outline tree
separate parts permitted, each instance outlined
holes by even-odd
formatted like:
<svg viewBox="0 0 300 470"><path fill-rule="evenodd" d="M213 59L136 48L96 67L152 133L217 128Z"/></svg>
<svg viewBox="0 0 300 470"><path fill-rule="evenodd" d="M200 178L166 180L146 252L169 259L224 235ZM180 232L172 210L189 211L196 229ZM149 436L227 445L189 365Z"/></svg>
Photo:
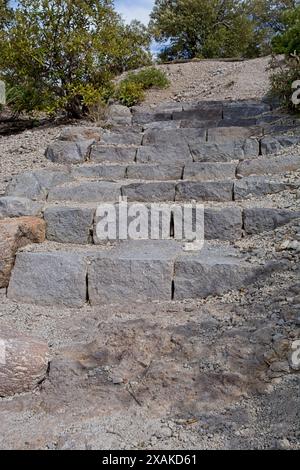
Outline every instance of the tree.
<svg viewBox="0 0 300 470"><path fill-rule="evenodd" d="M9 0L0 0L0 27L1 29L6 25L9 20L11 12L11 10L9 6Z"/></svg>
<svg viewBox="0 0 300 470"><path fill-rule="evenodd" d="M270 54L272 50L272 40L274 36L284 30L284 25L282 19L285 11L295 8L296 4L296 0L246 0L245 5L245 10L248 16L252 20L254 33L252 41L247 52L247 56L253 57L257 56Z"/></svg>
<svg viewBox="0 0 300 470"><path fill-rule="evenodd" d="M165 44L161 57L165 59L204 57L204 58L238 56L243 56L252 38L253 32L251 20L245 14L243 2L236 0L156 0L151 16L150 27L156 40Z"/></svg>
<svg viewBox="0 0 300 470"><path fill-rule="evenodd" d="M284 12L281 17L283 26L282 31L273 38L272 43L274 52L279 53L283 53L287 55L296 54L300 55L300 6L295 8Z"/></svg>
<svg viewBox="0 0 300 470"><path fill-rule="evenodd" d="M33 109L47 109L51 112L64 107L70 115L79 117L83 106L102 98L110 85L110 80L115 74L137 66L150 64L150 38L141 24L136 23L126 26L116 12L112 0L21 0L13 14L13 18L6 30L4 35L0 36L0 69L7 84L13 88L17 103L19 98L20 108L29 111Z"/></svg>

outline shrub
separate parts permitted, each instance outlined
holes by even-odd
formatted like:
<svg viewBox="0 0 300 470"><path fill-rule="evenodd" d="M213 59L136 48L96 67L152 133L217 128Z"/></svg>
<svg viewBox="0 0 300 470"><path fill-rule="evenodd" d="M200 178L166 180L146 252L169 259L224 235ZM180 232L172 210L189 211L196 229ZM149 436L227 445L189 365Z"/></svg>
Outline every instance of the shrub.
<svg viewBox="0 0 300 470"><path fill-rule="evenodd" d="M169 81L166 76L164 72L154 67L150 67L152 68L147 68L140 71L136 73L132 72L128 74L127 79L128 81L141 84L144 90L151 89L149 88L155 87L163 89L169 86Z"/></svg>
<svg viewBox="0 0 300 470"><path fill-rule="evenodd" d="M300 57L297 56L293 57L287 57L284 64L278 67L278 63L276 59L273 59L271 66L275 69L271 76L271 89L270 94L274 97L278 98L282 104L292 111L300 111L300 107L293 104L292 100L292 96L295 90L292 89L292 84L300 79Z"/></svg>
<svg viewBox="0 0 300 470"><path fill-rule="evenodd" d="M118 74L136 67L140 67L151 63L149 50L150 38L144 27L138 21L126 26L114 9L113 0L19 0L17 7L13 12L12 18L5 26L0 24L0 68L2 77L9 87L17 87L18 92L12 102L18 111L29 111L37 109L53 112L64 110L73 117L79 117L86 112L92 102L97 103L100 98L107 99L113 92L110 80Z"/></svg>
<svg viewBox="0 0 300 470"><path fill-rule="evenodd" d="M144 90L141 84L134 81L133 82L128 80L123 80L120 84L116 92L115 96L118 101L125 106L131 107L143 101L144 97Z"/></svg>
<svg viewBox="0 0 300 470"><path fill-rule="evenodd" d="M300 54L300 5L298 7L284 12L281 18L283 26L283 30L273 38L272 43L273 48L274 52L279 53L289 54L296 53Z"/></svg>
<svg viewBox="0 0 300 470"><path fill-rule="evenodd" d="M136 73L132 72L128 74L126 78L120 82L119 86L116 91L115 96L123 105L130 107L139 103L144 100L144 91L154 87L161 88L166 88L169 84L168 80L165 73L154 67L144 69Z"/></svg>

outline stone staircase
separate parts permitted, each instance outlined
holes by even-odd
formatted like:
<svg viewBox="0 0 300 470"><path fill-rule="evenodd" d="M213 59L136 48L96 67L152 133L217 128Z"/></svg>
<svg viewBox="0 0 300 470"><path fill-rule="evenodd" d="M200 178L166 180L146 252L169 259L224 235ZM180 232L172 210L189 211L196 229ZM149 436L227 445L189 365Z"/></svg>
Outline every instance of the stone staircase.
<svg viewBox="0 0 300 470"><path fill-rule="evenodd" d="M0 218L41 217L46 221L46 242L21 249L18 253L7 291L8 298L19 302L72 307L81 307L87 302L94 305L203 298L242 288L280 267L275 263L255 263L234 247L234 242L244 237L269 231L300 217L300 211L287 209L277 205L275 196L297 191L300 182L290 177L300 169L300 154L286 152L287 148L300 143L299 121L284 115L267 103L242 101L238 102L204 102L185 104L171 103L148 109L137 107L130 109L112 105L108 129L82 127L66 129L46 151L46 157L55 164L52 169L39 170L19 175L9 185L5 196L0 199ZM97 207L103 203L114 203L118 214L124 197L130 205L156 203L169 210L167 236L161 240L148 240L145 236L138 240L100 240L97 236ZM184 244L193 240L178 237L174 225L174 215L182 203L204 203L205 243L203 250L187 252Z"/></svg>

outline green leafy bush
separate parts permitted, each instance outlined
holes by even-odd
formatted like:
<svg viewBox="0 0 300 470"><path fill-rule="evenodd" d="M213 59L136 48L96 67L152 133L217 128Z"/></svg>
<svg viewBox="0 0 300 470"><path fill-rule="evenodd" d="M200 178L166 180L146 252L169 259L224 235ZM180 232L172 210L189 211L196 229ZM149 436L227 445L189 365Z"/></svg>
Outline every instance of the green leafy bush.
<svg viewBox="0 0 300 470"><path fill-rule="evenodd" d="M123 80L120 84L116 92L115 96L118 101L125 106L131 107L143 101L144 97L144 91L143 87L140 83L133 81Z"/></svg>
<svg viewBox="0 0 300 470"><path fill-rule="evenodd" d="M146 68L136 73L132 72L128 74L127 79L128 81L141 84L144 90L151 89L149 88L155 87L163 89L169 86L169 81L166 76L164 72L154 67Z"/></svg>
<svg viewBox="0 0 300 470"><path fill-rule="evenodd" d="M123 105L130 107L134 105L139 104L144 98L144 91L149 89L155 87L163 89L169 86L169 82L167 78L165 73L154 67L150 67L152 68L147 68L135 73L134 72L130 72L125 79L121 81L117 89L115 94L115 98L119 100Z"/></svg>
<svg viewBox="0 0 300 470"><path fill-rule="evenodd" d="M125 26L120 16L115 12L113 0L19 0L10 20L4 24L0 23L0 61L1 79L5 80L8 87L16 87L17 92L11 102L17 111L44 110L51 113L64 109L71 117L81 117L93 102L97 103L101 99L106 100L114 93L111 80L117 75L127 70L151 64L151 56L149 50L150 38L144 26L137 22Z"/></svg>
<svg viewBox="0 0 300 470"><path fill-rule="evenodd" d="M292 101L292 96L295 90L292 87L293 83L300 79L300 57L296 56L294 57L287 57L284 64L279 66L276 59L273 59L272 66L274 70L271 76L271 90L270 92L271 96L278 98L282 104L292 111L300 111L300 105L296 106Z"/></svg>
<svg viewBox="0 0 300 470"><path fill-rule="evenodd" d="M273 48L274 52L279 53L289 54L296 53L300 54L300 5L298 7L287 11L283 13L281 18L283 26L282 32L278 34L273 38L272 43Z"/></svg>

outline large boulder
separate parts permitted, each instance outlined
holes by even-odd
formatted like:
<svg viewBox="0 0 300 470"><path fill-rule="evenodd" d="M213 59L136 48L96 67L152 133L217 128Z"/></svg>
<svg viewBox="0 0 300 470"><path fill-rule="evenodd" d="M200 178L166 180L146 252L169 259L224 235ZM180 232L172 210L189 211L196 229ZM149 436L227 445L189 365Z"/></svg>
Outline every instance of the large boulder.
<svg viewBox="0 0 300 470"><path fill-rule="evenodd" d="M8 397L33 390L45 379L49 365L50 351L47 344L42 340L28 336L25 334L19 334L14 331L2 330L0 333L0 397Z"/></svg>
<svg viewBox="0 0 300 470"><path fill-rule="evenodd" d="M4 219L0 221L0 288L4 288L8 286L9 281L16 254L19 249L31 243L42 243L45 239L45 222L41 219L33 217L20 217L22 218L10 219Z"/></svg>

